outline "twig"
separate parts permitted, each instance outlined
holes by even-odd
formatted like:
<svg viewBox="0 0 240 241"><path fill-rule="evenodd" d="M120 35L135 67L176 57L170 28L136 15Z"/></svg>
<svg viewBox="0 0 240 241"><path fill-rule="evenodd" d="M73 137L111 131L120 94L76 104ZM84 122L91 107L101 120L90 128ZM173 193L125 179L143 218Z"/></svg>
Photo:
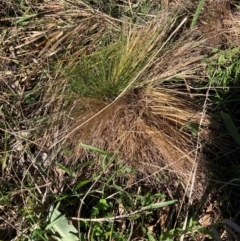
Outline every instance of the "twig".
<svg viewBox="0 0 240 241"><path fill-rule="evenodd" d="M130 0L128 0L129 8L130 8L131 16L133 16L132 4Z"/></svg>
<svg viewBox="0 0 240 241"><path fill-rule="evenodd" d="M31 190L35 190L43 187L47 187L51 185L53 183L50 182L48 183L47 183L43 185L31 188L27 188L15 191L11 193L11 196L15 195L19 193L26 192L30 192Z"/></svg>
<svg viewBox="0 0 240 241"><path fill-rule="evenodd" d="M183 226L182 230L183 232L183 234L181 236L180 241L184 241L185 233L187 225L189 213L189 209L192 204L192 195L195 182L196 178L196 173L198 168L199 162L198 158L199 150L201 149L201 145L200 138L201 134L200 132L203 120L205 117L207 104L209 93L211 86L211 84L210 84L206 94L206 97L204 103L203 110L199 125L199 130L197 140L197 145L195 155L195 165L193 166L191 178L190 177L191 183L189 195L189 198L187 206L187 211ZM184 196L184 198L187 192L188 188L187 186ZM181 211L182 204L180 208ZM179 210L179 214L180 212Z"/></svg>
<svg viewBox="0 0 240 241"><path fill-rule="evenodd" d="M190 98L193 99L193 95L191 93L191 89L190 91L189 84L187 82L186 78L183 78L185 83L185 85L187 89L187 90L189 93Z"/></svg>
<svg viewBox="0 0 240 241"><path fill-rule="evenodd" d="M150 209L150 207L148 206L135 211L128 214L120 215L114 217L102 218L85 218L73 217L69 219L73 220L82 221L99 222L107 222L114 221L120 219L128 218L140 213L141 213Z"/></svg>

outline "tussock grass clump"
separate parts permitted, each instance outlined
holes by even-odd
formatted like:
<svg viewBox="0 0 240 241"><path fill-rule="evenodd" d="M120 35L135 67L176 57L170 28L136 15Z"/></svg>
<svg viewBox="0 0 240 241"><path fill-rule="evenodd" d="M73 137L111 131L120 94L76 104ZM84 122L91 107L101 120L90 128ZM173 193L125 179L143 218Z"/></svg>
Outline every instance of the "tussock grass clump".
<svg viewBox="0 0 240 241"><path fill-rule="evenodd" d="M98 51L82 57L69 74L69 84L78 97L70 115L74 118L73 125L66 137L69 148L74 148L72 157L76 163L89 157L87 152L78 145L82 142L110 152L119 151L118 155L142 174L147 175L164 168L177 173L186 184L196 160L196 138L201 120L201 125L209 125L208 116L202 116L202 105L195 104L194 97L189 88L188 79L192 79L205 69L202 62L201 47L202 41L191 41L191 33L185 33L180 36L177 30L177 19L166 14L162 14L160 18L141 26L132 26L127 29L123 29L120 42L111 43ZM173 82L178 88L171 89ZM175 38L174 45L170 42Z"/></svg>
<svg viewBox="0 0 240 241"><path fill-rule="evenodd" d="M83 228L78 222L78 231L86 238L91 232L102 233L104 239L113 239L112 230L116 234L126 231L126 236L136 226L149 226L150 216L156 216L154 226L160 225L163 239L180 237L183 232L177 227L190 232L198 232L201 227L211 227L211 222L199 225L199 215L209 217L212 209L217 221L223 217L232 218L232 212L238 216L238 188L230 189L239 173L238 161L239 153L239 82L239 11L235 8L233 12L229 1L215 5L217 1L203 1L210 7L200 6L195 15L197 1L139 1L116 1L112 1L106 6L105 1L97 1L102 6L81 1L25 1L3 0L0 4L0 174L0 240L46 240L50 235L45 227L50 206L61 201L61 212L79 222L85 218L80 211L89 212ZM202 181L209 173L214 171L223 173L217 174L224 183L213 197L194 204L192 191L195 187L199 200L207 184L202 185ZM141 207L147 207L155 202L164 201L165 197L168 199L179 199L175 206L146 216ZM229 195L233 200L235 209L223 216L211 208L218 202L221 210L223 201L230 200ZM127 214L136 214L134 210L142 211L137 220L119 221L114 220L124 208ZM205 156L198 153L205 150L212 163L212 170L205 168ZM154 184L141 192L142 184L148 184L147 180ZM184 216L189 223L189 227L182 227ZM220 111L210 120L208 113ZM107 222L109 215L114 221L110 227ZM98 225L92 224L92 218L100 222L105 221ZM188 17L187 21L181 19L185 12ZM185 212L196 207L196 213ZM169 225L168 218L176 222ZM216 128L219 132L208 133ZM223 188L228 198L223 197ZM205 143L210 145L209 149L205 148ZM135 179L135 169L139 175ZM225 210L230 210L227 202ZM159 223L160 216L165 218ZM192 30L188 30L192 21ZM199 229L193 229L196 223ZM124 223L129 223L127 230ZM147 223L143 224L143 216Z"/></svg>

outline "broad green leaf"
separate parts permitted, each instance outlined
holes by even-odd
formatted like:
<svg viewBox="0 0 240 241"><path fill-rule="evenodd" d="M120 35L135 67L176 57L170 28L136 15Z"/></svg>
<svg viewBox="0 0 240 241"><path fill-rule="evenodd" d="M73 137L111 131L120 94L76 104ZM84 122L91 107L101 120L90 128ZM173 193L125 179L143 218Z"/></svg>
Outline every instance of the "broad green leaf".
<svg viewBox="0 0 240 241"><path fill-rule="evenodd" d="M74 226L68 223L68 219L55 208L54 207L53 205L52 207L51 205L49 214L48 219L50 223L46 228L46 230L50 230L49 229L54 233L56 234L57 233L60 237L57 238L57 240L66 241L79 241L78 234L78 232Z"/></svg>
<svg viewBox="0 0 240 241"><path fill-rule="evenodd" d="M100 199L98 204L96 205L96 209L101 210L107 210L108 206L109 206L106 199Z"/></svg>

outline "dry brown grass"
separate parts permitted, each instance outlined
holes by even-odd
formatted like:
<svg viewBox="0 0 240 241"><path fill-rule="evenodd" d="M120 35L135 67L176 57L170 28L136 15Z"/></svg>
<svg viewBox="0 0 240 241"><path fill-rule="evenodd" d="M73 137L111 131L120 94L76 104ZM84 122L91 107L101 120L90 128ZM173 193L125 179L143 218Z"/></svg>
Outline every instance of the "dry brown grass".
<svg viewBox="0 0 240 241"><path fill-rule="evenodd" d="M201 35L203 35L207 40L208 47L212 48L221 46L225 46L225 47L234 45L235 46L239 46L239 11L232 10L231 2L235 1L225 0L214 1L208 0L210 1L205 1L204 8L200 16L200 21L198 25L198 30L200 30Z"/></svg>
<svg viewBox="0 0 240 241"><path fill-rule="evenodd" d="M188 82L205 70L205 66L201 61L203 57L201 54L203 41L190 41L191 37L191 33L185 33L172 45L170 43L166 50L154 57L147 68L145 68L136 84L123 94L118 100L113 103L106 102L94 99L79 98L74 104L71 115L73 126L67 129L71 133L66 135L66 144L73 152L72 158L66 161L74 165L91 157L91 155L79 145L82 142L110 152L117 152L117 156L121 158L139 172L143 175L148 175L164 167L176 174L187 184L195 161L196 138L191 133L191 131L197 131L202 115L202 107L198 100L195 100L195 96L189 89ZM134 38L134 45L141 49L142 43L142 38ZM146 29L143 27L137 31L148 32L148 36L151 36L151 29L146 24ZM202 124L206 127L210 122L206 115ZM163 30L161 33L166 40L167 32ZM173 90L171 87L174 81L176 84ZM202 168L204 165L204 158L201 162ZM156 26L157 24L153 22L149 25ZM131 52L127 52L131 57Z"/></svg>

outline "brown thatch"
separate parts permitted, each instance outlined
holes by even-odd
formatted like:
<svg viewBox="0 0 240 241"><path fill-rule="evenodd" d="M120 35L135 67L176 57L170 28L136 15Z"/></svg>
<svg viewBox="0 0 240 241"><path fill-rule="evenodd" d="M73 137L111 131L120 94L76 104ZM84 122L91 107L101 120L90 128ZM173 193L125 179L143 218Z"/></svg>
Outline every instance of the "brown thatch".
<svg viewBox="0 0 240 241"><path fill-rule="evenodd" d="M231 2L235 2L230 0L220 0L214 1L210 0L205 2L204 7L201 15L200 16L200 21L198 25L198 30L200 30L201 34L206 38L208 47L214 48L218 47L222 45L232 45L239 46L239 11L232 10Z"/></svg>
<svg viewBox="0 0 240 241"><path fill-rule="evenodd" d="M122 99L85 125L78 129L68 140L74 147L74 156L75 162L83 160L87 154L84 149L80 147L79 143L82 142L110 152L115 151L119 151L120 156L124 161L132 166L138 171L144 174L150 174L154 171L156 171L162 167L168 166L167 170L171 170L183 177L188 178L191 170L195 162L195 157L196 139L190 134L192 133L185 130L189 128L186 124L190 123L199 124L201 116L201 109L191 103L187 98L182 96L178 93L161 88L151 88L146 90L142 90L137 93L130 92ZM76 120L78 125L85 121L86 113L83 115L79 115ZM91 112L87 114L90 117L97 112ZM209 123L205 118L203 124Z"/></svg>

